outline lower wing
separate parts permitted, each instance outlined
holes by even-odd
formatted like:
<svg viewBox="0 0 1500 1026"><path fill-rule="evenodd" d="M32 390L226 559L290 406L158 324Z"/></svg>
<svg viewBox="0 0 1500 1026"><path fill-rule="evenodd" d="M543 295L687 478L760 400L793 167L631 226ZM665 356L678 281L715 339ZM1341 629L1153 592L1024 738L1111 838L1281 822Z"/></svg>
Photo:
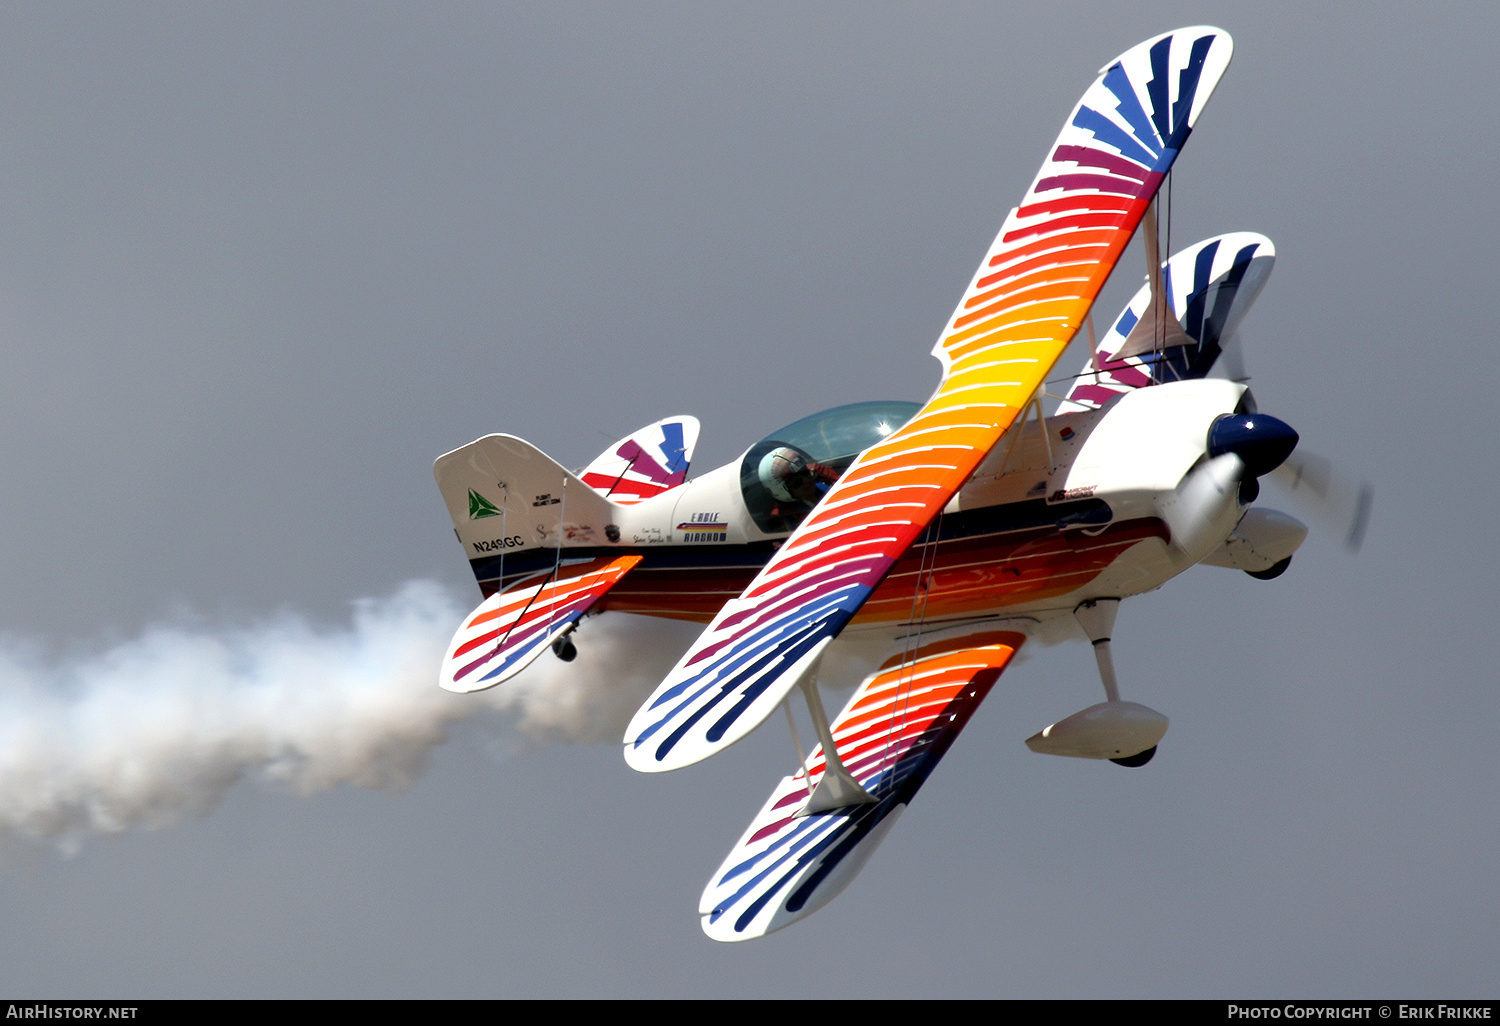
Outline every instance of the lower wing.
<svg viewBox="0 0 1500 1026"><path fill-rule="evenodd" d="M839 759L875 801L822 812L804 813L828 766L822 747L816 750L803 770L782 780L706 888L700 906L704 931L715 940L730 941L754 938L799 920L833 899L853 879L959 734L1026 637L992 624L926 641L892 658L859 686L831 729Z"/></svg>

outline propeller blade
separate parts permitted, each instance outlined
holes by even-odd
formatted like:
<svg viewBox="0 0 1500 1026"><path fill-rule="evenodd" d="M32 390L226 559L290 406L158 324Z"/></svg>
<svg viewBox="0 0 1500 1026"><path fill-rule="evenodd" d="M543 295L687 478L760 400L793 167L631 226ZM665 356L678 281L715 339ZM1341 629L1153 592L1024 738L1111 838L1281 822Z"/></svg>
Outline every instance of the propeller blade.
<svg viewBox="0 0 1500 1026"><path fill-rule="evenodd" d="M1336 471L1331 461L1322 456L1300 449L1269 475L1294 498L1310 509L1318 519L1335 524L1344 533L1343 545L1350 552L1358 552L1365 536L1373 506L1373 485L1366 479L1354 478Z"/></svg>
<svg viewBox="0 0 1500 1026"><path fill-rule="evenodd" d="M1207 534L1229 505L1237 503L1238 490L1246 469L1244 460L1234 453L1225 453L1207 461L1185 476L1164 512L1171 535L1171 544L1179 552L1188 553L1201 549L1208 541ZM1223 540L1221 535L1212 539L1214 545ZM1222 532L1228 534L1228 526Z"/></svg>

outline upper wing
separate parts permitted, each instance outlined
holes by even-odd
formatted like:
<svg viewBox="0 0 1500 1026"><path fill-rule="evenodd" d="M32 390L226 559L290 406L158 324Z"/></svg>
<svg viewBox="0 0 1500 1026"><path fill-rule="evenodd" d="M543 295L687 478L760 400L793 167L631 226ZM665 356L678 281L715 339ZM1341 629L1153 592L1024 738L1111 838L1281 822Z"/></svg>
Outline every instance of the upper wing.
<svg viewBox="0 0 1500 1026"><path fill-rule="evenodd" d="M490 688L515 675L541 653L546 645L579 620L607 591L643 558L635 555L612 559L603 557L576 564L565 565L520 581L508 590L490 595L463 621L450 645L440 673L440 686L453 692L471 692Z"/></svg>
<svg viewBox="0 0 1500 1026"><path fill-rule="evenodd" d="M843 628L896 560L951 498L1029 401L1073 336L1131 236L1230 58L1232 43L1222 30L1199 27L1179 30L1139 44L1106 67L1075 109L1019 208L1011 211L934 350L945 372L935 395L904 427L862 453L740 597L728 603L636 715L625 734L627 763L639 770L666 770L703 759L746 735L774 709L825 643Z"/></svg>
<svg viewBox="0 0 1500 1026"><path fill-rule="evenodd" d="M831 729L840 759L876 802L850 806L829 812L799 815L827 767L821 747L813 753L807 769L782 780L706 888L700 906L704 931L716 940L741 940L759 936L803 918L831 900L852 880L958 735L1024 639L1024 635L990 626L960 637L930 642L914 651L897 656L860 685Z"/></svg>
<svg viewBox="0 0 1500 1026"><path fill-rule="evenodd" d="M1120 393L1155 382L1204 377L1267 281L1274 264L1275 248L1266 236L1240 231L1205 240L1175 254L1163 267L1161 286L1166 295L1167 324L1154 323L1150 282L1142 287L1099 342L1087 365L1080 372L1058 412L1065 413L1097 408ZM1130 343L1146 336L1145 352Z"/></svg>

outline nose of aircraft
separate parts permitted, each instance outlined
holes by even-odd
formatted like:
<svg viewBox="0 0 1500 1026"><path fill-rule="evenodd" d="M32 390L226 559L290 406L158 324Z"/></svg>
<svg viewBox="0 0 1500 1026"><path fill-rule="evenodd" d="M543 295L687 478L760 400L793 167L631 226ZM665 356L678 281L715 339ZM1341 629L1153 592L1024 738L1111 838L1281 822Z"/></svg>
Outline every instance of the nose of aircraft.
<svg viewBox="0 0 1500 1026"><path fill-rule="evenodd" d="M1297 432L1286 423L1274 417L1258 413L1254 414L1226 414L1216 419L1211 426L1208 435L1208 455L1212 458L1228 453L1236 454L1244 462L1247 477L1257 478L1275 469L1293 452L1299 440Z"/></svg>

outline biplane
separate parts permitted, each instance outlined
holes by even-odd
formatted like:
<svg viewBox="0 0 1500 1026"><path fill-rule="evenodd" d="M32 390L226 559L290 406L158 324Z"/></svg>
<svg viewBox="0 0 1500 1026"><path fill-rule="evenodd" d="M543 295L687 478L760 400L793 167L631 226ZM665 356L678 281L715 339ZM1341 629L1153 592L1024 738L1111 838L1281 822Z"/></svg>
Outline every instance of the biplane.
<svg viewBox="0 0 1500 1026"><path fill-rule="evenodd" d="M1032 751L1140 766L1150 759L1169 724L1161 713L1122 698L1109 649L1118 604L1202 563L1272 579L1285 570L1308 530L1292 516L1255 504L1264 475L1315 476L1293 457L1297 432L1259 409L1245 382L1209 373L1272 270L1275 249L1265 236L1240 231L1207 239L1161 260L1156 195L1229 61L1233 43L1223 30L1192 26L1150 39L1109 62L1072 112L1022 202L1010 212L934 347L942 378L927 402L866 402L823 411L771 432L732 463L688 480L699 422L673 415L630 434L576 474L514 435L492 434L438 458L434 472L484 599L456 632L440 674L443 688L465 693L501 685L548 648L570 661L583 617L616 610L707 625L631 722L623 740L626 763L648 773L688 766L733 745L801 692L819 742L779 784L708 884L699 907L706 933L737 941L778 929L822 907L849 882L915 795L1029 636L1061 617L1093 644L1105 700L1049 725L1025 741ZM821 659L840 633L885 639L889 654L830 721L817 684ZM1135 234L1145 240L1147 281L1122 313L1096 338L1090 308ZM1042 408L1049 373L1072 339L1086 329L1092 345L1081 372L1060 386L1052 414Z"/></svg>

